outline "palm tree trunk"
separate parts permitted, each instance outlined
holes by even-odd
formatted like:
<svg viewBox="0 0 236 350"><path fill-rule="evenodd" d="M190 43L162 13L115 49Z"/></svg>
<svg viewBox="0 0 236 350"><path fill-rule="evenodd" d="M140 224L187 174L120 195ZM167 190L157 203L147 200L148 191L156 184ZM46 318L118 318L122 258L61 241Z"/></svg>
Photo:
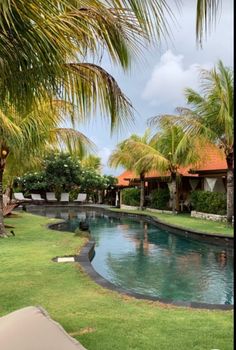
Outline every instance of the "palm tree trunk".
<svg viewBox="0 0 236 350"><path fill-rule="evenodd" d="M172 212L175 213L176 213L177 207L177 188L176 173L172 173L171 176L172 185L171 183L172 197Z"/></svg>
<svg viewBox="0 0 236 350"><path fill-rule="evenodd" d="M7 237L7 235L4 224L3 213L3 174L4 168L2 167L0 167L0 237Z"/></svg>
<svg viewBox="0 0 236 350"><path fill-rule="evenodd" d="M228 168L227 171L227 222L231 224L232 224L232 219L234 211L234 181L233 162L234 156L233 152L232 152L228 154L226 158Z"/></svg>
<svg viewBox="0 0 236 350"><path fill-rule="evenodd" d="M142 210L144 209L145 193L145 177L144 173L141 173L140 176L140 209Z"/></svg>

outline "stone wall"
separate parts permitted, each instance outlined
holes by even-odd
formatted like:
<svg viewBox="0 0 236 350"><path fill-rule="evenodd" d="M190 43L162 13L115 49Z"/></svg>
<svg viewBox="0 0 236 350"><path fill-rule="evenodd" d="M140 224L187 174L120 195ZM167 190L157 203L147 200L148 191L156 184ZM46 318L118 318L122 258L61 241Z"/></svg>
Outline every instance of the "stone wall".
<svg viewBox="0 0 236 350"><path fill-rule="evenodd" d="M174 214L172 213L174 212L167 210L162 210L150 208L145 208L145 210L147 210L151 212L158 213ZM140 207L132 206L121 204L121 208L120 206L121 209L130 210L140 210Z"/></svg>
<svg viewBox="0 0 236 350"><path fill-rule="evenodd" d="M122 209L129 210L139 210L139 207L126 205L122 204L121 204L120 208Z"/></svg>
<svg viewBox="0 0 236 350"><path fill-rule="evenodd" d="M208 213L199 212L195 211L191 211L191 217L193 217L203 219L214 221L227 222L227 219L225 215L219 215Z"/></svg>
<svg viewBox="0 0 236 350"><path fill-rule="evenodd" d="M173 212L169 210L163 210L150 208L146 208L147 210L155 213L162 213L169 214L173 214Z"/></svg>

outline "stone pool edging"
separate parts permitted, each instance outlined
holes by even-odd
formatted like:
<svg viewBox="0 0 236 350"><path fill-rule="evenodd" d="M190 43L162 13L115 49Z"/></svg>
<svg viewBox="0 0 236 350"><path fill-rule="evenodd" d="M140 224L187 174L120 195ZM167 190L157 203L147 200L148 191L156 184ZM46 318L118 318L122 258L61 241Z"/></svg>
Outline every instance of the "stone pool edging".
<svg viewBox="0 0 236 350"><path fill-rule="evenodd" d="M200 309L229 311L234 309L234 305L218 304L213 304L194 302L186 302L180 301L180 302L167 299L163 299L158 297L141 294L126 290L110 282L99 274L92 266L91 262L95 254L95 242L90 237L89 239L82 248L79 254L67 256L68 257L74 257L75 262L79 263L82 268L91 279L97 284L107 289L120 293L120 294L136 298L142 300L156 301L165 304L180 307L186 307ZM169 228L177 229L181 231L187 231L184 229L182 230L178 227L172 227L160 221L156 220L151 216L147 214L139 214L120 212L110 210L106 208L102 208L87 206L87 207L95 210L98 209L104 212L111 214L124 214L120 216L126 216L136 218L144 217L146 221L161 227L163 223L163 228L167 228L171 232ZM47 224L47 228L56 230L56 227L62 223L62 221ZM51 261L57 262L58 257L54 257ZM198 234L198 237L202 237L202 234ZM195 231L191 231L191 233L196 233ZM84 209L87 205L83 205ZM223 236L218 236L221 238ZM207 234L211 236L211 234ZM233 239L232 237L229 238Z"/></svg>

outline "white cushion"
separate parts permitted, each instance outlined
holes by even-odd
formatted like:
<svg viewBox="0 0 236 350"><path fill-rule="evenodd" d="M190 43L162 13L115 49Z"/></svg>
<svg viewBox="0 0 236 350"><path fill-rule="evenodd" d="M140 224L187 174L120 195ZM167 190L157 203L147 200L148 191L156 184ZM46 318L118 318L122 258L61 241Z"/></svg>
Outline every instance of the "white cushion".
<svg viewBox="0 0 236 350"><path fill-rule="evenodd" d="M11 313L0 318L0 349L5 350L86 350L80 343L73 338L69 336L61 326L50 318L46 311L40 307L29 306Z"/></svg>

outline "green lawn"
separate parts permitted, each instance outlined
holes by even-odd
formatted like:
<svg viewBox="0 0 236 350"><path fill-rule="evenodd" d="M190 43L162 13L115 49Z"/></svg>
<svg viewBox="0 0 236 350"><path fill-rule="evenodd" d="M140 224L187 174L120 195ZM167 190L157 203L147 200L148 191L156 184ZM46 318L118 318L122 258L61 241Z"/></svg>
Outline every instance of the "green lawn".
<svg viewBox="0 0 236 350"><path fill-rule="evenodd" d="M232 311L213 311L183 308L165 305L155 302L142 301L122 296L115 292L109 291L97 285L81 271L80 266L74 263L55 263L51 261L52 257L77 253L85 241L71 234L53 231L46 228L46 223L55 221L26 213L19 213L18 217L7 219L5 223L14 225L16 236L0 240L1 261L0 278L1 283L0 294L0 315L4 315L16 309L30 305L40 305L73 336L78 339L88 350L177 350L209 350L213 349L228 350L233 349L233 328Z"/></svg>
<svg viewBox="0 0 236 350"><path fill-rule="evenodd" d="M234 231L232 227L224 223L216 222L195 218L190 217L190 214L180 214L176 215L161 213L154 213L150 211L146 210L142 211L138 210L129 210L113 209L110 210L120 212L133 213L143 215L149 215L161 220L166 223L181 227L181 228L190 229L197 231L204 232L210 234L218 234L223 236L225 235L230 236L234 236Z"/></svg>

